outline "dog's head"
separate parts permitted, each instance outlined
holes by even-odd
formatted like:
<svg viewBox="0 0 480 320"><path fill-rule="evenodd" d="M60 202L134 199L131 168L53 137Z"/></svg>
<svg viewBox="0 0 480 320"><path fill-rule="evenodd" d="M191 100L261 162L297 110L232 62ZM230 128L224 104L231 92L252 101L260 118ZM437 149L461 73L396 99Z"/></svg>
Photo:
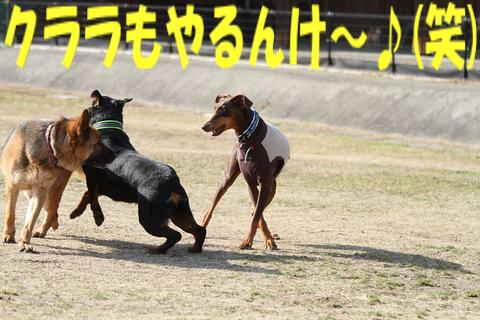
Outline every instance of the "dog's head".
<svg viewBox="0 0 480 320"><path fill-rule="evenodd" d="M55 122L54 130L51 138L54 148L55 156L58 161L58 165L70 171L74 171L80 168L84 162L88 162L95 166L103 166L113 160L115 155L113 151L106 147L101 141L100 135L94 128L90 126L90 115L88 110L84 110L79 117L72 119L62 118Z"/></svg>
<svg viewBox="0 0 480 320"><path fill-rule="evenodd" d="M248 112L253 104L244 94L240 94L235 96L227 95L218 95L215 100L214 113L210 120L207 121L202 128L206 132L212 132L212 136L218 136L227 130L232 129L238 130L238 119L242 119L242 117L246 117L247 112Z"/></svg>
<svg viewBox="0 0 480 320"><path fill-rule="evenodd" d="M96 90L91 93L92 102L92 106L89 110L91 116L90 123L92 124L100 121L107 120L114 120L119 121L123 123L123 109L125 105L129 102L133 100L132 98L126 98L121 100L108 97L109 96L102 96L98 90Z"/></svg>

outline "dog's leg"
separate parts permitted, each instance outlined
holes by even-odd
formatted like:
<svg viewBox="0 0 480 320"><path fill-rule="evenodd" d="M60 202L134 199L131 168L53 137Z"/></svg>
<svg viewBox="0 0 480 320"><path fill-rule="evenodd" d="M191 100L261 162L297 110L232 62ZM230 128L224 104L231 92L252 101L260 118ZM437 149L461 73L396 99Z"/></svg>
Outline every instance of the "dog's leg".
<svg viewBox="0 0 480 320"><path fill-rule="evenodd" d="M166 224L161 227L150 228L150 227L144 229L150 234L159 237L165 237L166 239L165 243L154 249L149 252L156 254L164 254L172 247L181 240L182 236L179 232L171 228Z"/></svg>
<svg viewBox="0 0 480 320"><path fill-rule="evenodd" d="M278 239L278 235L272 235L270 231L264 218L264 217L263 213L262 216L259 222L259 228L262 232L264 236L265 246L266 249L276 250L277 246L275 242L275 238L277 237ZM267 207L269 206L272 201L275 195L276 191L276 182L275 180L272 184L272 188L271 189L269 198L267 202Z"/></svg>
<svg viewBox="0 0 480 320"><path fill-rule="evenodd" d="M34 190L32 196L29 201L28 207L27 214L25 218L25 223L21 235L20 250L27 252L33 252L32 246L30 245L33 229L37 220L41 210L45 202L46 198L47 191L43 190Z"/></svg>
<svg viewBox="0 0 480 320"><path fill-rule="evenodd" d="M195 253L201 253L203 245L206 235L206 231L205 227L199 226L196 222L189 206L188 199L181 199L178 204L179 210L171 216L171 220L174 224L182 229L182 230L191 234L195 237L195 242L193 246L189 248L189 251Z"/></svg>
<svg viewBox="0 0 480 320"><path fill-rule="evenodd" d="M89 193L87 190L83 195L79 203L75 209L74 209L70 215L70 219L74 219L82 215L86 209L86 208L89 203Z"/></svg>
<svg viewBox="0 0 480 320"><path fill-rule="evenodd" d="M271 181L267 178L263 178L260 182L260 189L251 223L250 228L244 241L240 245L240 249L244 250L245 249L252 249L253 240L255 236L259 223L260 219L262 218L263 212L267 205L271 190L272 190L272 185Z"/></svg>
<svg viewBox="0 0 480 320"><path fill-rule="evenodd" d="M144 227L145 231L150 234L157 237L166 237L166 242L155 249L150 251L151 253L160 254L165 254L167 251L169 249L181 240L182 236L179 232L173 229L168 226L168 220L162 219L163 215L156 211L161 211L165 210L165 207L156 207L147 200L141 197L138 202L138 210L139 220L140 224Z"/></svg>
<svg viewBox="0 0 480 320"><path fill-rule="evenodd" d="M15 243L15 213L16 203L18 199L19 190L10 185L6 185L6 198L5 217L4 224L3 239L4 243Z"/></svg>
<svg viewBox="0 0 480 320"><path fill-rule="evenodd" d="M100 227L103 223L105 219L102 209L98 201L98 195L95 199L90 202L90 207L93 213L94 220L96 225Z"/></svg>
<svg viewBox="0 0 480 320"><path fill-rule="evenodd" d="M100 186L96 178L89 175L87 175L87 183L89 199L90 207L93 214L94 219L95 223L97 226L101 226L105 220L103 212L101 207L98 201L98 198L100 194Z"/></svg>
<svg viewBox="0 0 480 320"><path fill-rule="evenodd" d="M237 159L237 150L235 149L232 153L228 165L227 169L225 173L225 176L218 188L211 206L205 215L203 219L202 226L206 228L208 226L209 222L212 218L213 212L220 200L226 192L235 181L240 174L240 170Z"/></svg>
<svg viewBox="0 0 480 320"><path fill-rule="evenodd" d="M92 181L92 175L94 174L94 170L93 172L89 170L87 171L84 166L83 168L83 172L85 175L87 190L83 195L79 203L76 208L72 211L70 215L70 219L74 219L82 215L86 209L87 205L91 203L91 193L95 191L95 188L97 184Z"/></svg>
<svg viewBox="0 0 480 320"><path fill-rule="evenodd" d="M184 231L191 234L195 237L195 241L194 245L189 248L189 252L198 253L202 252L203 245L206 235L206 229L196 223L191 212L189 213L184 212L180 212L172 216L171 220L173 223Z"/></svg>
<svg viewBox="0 0 480 320"><path fill-rule="evenodd" d="M264 237L265 245L266 249L276 250L277 246L275 242L275 237L271 233L264 218L263 214L259 221L258 227L262 232ZM249 186L249 190L250 196L255 209L258 197L258 190L256 186ZM273 181L271 190L269 198L267 202L267 207L272 201L275 195L276 191L276 181Z"/></svg>
<svg viewBox="0 0 480 320"><path fill-rule="evenodd" d="M39 229L35 233L34 231L33 237L41 238L45 237L50 227L55 231L58 227L58 208L65 188L71 175L72 174L68 172L58 176L54 184L50 189L46 200L45 207L47 213L43 223Z"/></svg>

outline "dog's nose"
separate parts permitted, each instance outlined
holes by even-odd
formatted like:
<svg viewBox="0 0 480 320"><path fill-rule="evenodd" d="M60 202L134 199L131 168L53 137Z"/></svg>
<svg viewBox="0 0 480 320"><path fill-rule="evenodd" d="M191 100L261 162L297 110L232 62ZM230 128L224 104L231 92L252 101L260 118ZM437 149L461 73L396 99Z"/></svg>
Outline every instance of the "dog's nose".
<svg viewBox="0 0 480 320"><path fill-rule="evenodd" d="M202 128L202 130L206 132L210 131L210 128L211 126L209 122L207 122Z"/></svg>

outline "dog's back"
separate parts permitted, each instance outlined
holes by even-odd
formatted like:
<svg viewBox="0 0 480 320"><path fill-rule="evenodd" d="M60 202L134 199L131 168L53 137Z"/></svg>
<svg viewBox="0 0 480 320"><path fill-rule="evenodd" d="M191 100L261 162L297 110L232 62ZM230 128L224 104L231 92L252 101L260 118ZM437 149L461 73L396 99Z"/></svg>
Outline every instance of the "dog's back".
<svg viewBox="0 0 480 320"><path fill-rule="evenodd" d="M15 172L21 173L25 173L29 166L32 165L43 167L47 166L48 162L48 155L45 148L44 135L41 134L52 121L44 120L33 120L29 121L26 121L14 128L10 133L2 148L1 159L3 172L7 178Z"/></svg>
<svg viewBox="0 0 480 320"><path fill-rule="evenodd" d="M107 165L107 169L116 175L148 199L152 200L162 195L169 195L175 185L180 185L178 176L173 168L158 161L152 160L142 155L135 151L126 150L126 151L119 153L114 161Z"/></svg>

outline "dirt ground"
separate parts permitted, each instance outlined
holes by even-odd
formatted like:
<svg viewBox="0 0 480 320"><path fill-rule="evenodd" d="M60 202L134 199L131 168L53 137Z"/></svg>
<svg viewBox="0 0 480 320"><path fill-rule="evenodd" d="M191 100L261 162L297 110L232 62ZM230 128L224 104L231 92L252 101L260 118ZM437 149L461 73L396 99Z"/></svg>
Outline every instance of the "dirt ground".
<svg viewBox="0 0 480 320"><path fill-rule="evenodd" d="M254 250L242 251L237 248L247 231L251 209L246 185L240 178L222 201L210 224L203 254L188 254L187 249L194 239L188 234L166 255L150 255L147 249L164 241L147 234L138 223L136 207L100 198L107 219L101 227L96 227L89 210L75 221L68 218L85 188L83 179L73 177L63 197L60 209L60 228L43 239L34 239L33 244L38 254L19 253L17 245L0 244L0 319L163 319L180 318L211 319L217 318L316 319L480 319L480 150L475 147L446 142L367 133L311 123L269 119L285 132L292 144L292 158L279 180L277 197L265 214L272 231L280 236L278 252L264 250L261 235L257 234ZM199 129L207 116L201 113L169 110L134 102L125 109L126 129L138 151L174 166L190 196L190 201L197 221L201 219L221 178L234 141L232 132L213 139ZM11 128L25 119L78 115L90 102L87 95L0 85L0 134L2 142ZM22 196L17 208L17 231L22 226L26 203ZM5 206L2 193L0 207Z"/></svg>

